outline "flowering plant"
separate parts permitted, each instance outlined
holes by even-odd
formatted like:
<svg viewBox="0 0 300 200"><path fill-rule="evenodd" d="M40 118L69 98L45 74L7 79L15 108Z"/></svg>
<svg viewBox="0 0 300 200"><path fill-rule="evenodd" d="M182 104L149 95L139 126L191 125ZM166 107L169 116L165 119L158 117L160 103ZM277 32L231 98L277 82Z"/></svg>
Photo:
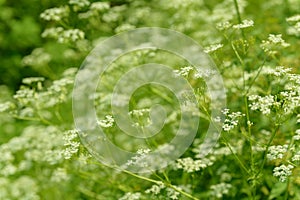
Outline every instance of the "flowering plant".
<svg viewBox="0 0 300 200"><path fill-rule="evenodd" d="M299 111L300 99L299 50L300 25L299 0L257 2L253 0L215 0L211 1L181 0L167 1L163 0L139 1L128 0L116 1L69 0L65 3L55 1L55 8L51 3L38 15L39 27L43 29L39 38L43 43L34 44L34 48L18 62L20 71L28 70L30 74L24 74L17 90L8 84L0 86L0 199L133 199L300 199L300 115ZM198 66L179 56L163 50L153 48L143 49L143 44L136 50L118 57L101 75L96 91L85 98L92 102L98 120L85 122L93 127L101 128L105 136L90 137L88 142L83 139L86 130L79 130L73 120L72 105L73 90L76 86L76 75L84 71L80 66L84 59L100 43L117 34L133 31L137 28L154 26L171 29L185 34L204 46L202 55L210 56L216 67ZM158 63L172 67L170 80L186 80L193 94L183 93L179 101L177 94L160 85L145 84L135 90L130 97L118 93L112 104L114 84L133 68L148 63ZM135 153L121 165L101 163L89 147L107 140L125 151ZM193 129L191 123L179 123L185 112L198 119L194 138L179 158L167 159L163 155L173 155L177 150L170 142L179 128ZM220 73L225 88L226 106L219 110L219 115L213 117L213 97L221 93L211 93L208 81ZM220 125L219 135L212 148L204 148L205 133L211 125ZM128 112L122 117L131 119L126 125L120 126L119 119L111 105L128 105ZM10 2L3 0L0 5L6 12L0 13L0 22L10 17ZM156 168L147 173L134 173L129 167L147 168L151 165ZM136 130L146 135L130 135L122 134L123 129ZM159 123L162 116L166 116L161 130L152 124ZM118 55L121 47L106 51L112 55ZM85 63L100 64L102 59L90 60ZM114 152L105 151L107 157L115 158ZM157 130L158 134L154 135L144 130ZM164 113L157 107L152 107L158 104L164 107ZM149 78L153 70L148 73L139 76ZM152 156L157 148L161 154ZM33 27L37 22L28 22ZM4 36L0 32L0 43ZM195 99L196 107L191 105ZM96 146L105 149L104 145Z"/></svg>

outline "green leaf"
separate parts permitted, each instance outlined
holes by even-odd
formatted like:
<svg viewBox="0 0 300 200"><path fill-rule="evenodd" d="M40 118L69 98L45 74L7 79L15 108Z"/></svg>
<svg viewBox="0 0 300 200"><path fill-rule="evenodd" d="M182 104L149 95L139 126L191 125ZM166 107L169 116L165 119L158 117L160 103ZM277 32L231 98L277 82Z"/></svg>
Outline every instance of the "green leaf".
<svg viewBox="0 0 300 200"><path fill-rule="evenodd" d="M270 195L268 199L270 200L278 197L285 192L285 191L287 187L287 182L277 182L279 183L275 184L270 193Z"/></svg>

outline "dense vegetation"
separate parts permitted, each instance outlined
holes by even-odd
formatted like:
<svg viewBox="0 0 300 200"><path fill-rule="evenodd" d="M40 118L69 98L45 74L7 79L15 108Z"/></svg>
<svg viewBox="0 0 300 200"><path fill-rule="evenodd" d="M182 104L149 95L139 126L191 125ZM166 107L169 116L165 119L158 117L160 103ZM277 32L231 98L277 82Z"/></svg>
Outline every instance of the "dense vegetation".
<svg viewBox="0 0 300 200"><path fill-rule="evenodd" d="M99 199L103 200L118 199L300 199L300 74L300 0L279 0L267 1L245 0L124 0L98 1L88 0L50 1L23 0L17 1L0 0L0 174L0 199L32 200L37 199ZM198 71L186 60L168 52L157 49L134 51L122 56L112 64L99 83L96 92L91 95L99 121L97 126L101 127L109 140L119 147L138 154L129 162L143 165L147 169L147 163L140 163L152 151L158 148L173 151L168 142L173 137L172 133L179 127L181 112L175 95L166 88L158 85L145 85L134 92L130 100L128 117L134 122L133 126L142 129L151 123L150 107L159 103L165 108L167 116L165 127L152 139L136 140L121 131L111 110L110 100L114 86L124 73L136 66L148 63L160 63L174 68L174 76L185 78L190 83L199 107L196 113L200 121L194 141L181 157L173 161L165 168L146 173L136 173L117 166L106 166L91 155L81 141L74 123L72 112L72 94L75 77L82 63L96 45L114 35L141 27L160 27L178 31L192 38L200 44L215 64L226 89L226 107L221 110L222 116L211 118L211 103L205 82L215 71ZM221 122L220 138L212 151L203 153L200 145L210 123ZM155 160L159 165L164 163L159 160Z"/></svg>

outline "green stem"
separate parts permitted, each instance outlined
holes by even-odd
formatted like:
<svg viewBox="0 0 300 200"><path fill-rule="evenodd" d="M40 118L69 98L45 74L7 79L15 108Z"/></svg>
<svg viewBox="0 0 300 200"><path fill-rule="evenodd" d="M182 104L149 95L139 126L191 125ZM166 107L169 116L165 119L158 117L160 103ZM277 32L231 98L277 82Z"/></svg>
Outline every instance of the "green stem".
<svg viewBox="0 0 300 200"><path fill-rule="evenodd" d="M199 199L193 196L188 193L187 193L182 190L181 190L174 186L170 184L165 185L171 188L185 196L190 198L194 200L199 200Z"/></svg>
<svg viewBox="0 0 300 200"><path fill-rule="evenodd" d="M125 170L123 169L122 171L130 175L140 179L145 180L149 182L156 183L154 184L159 184L162 182L160 181L159 181L149 178L136 174L133 173L127 170Z"/></svg>
<svg viewBox="0 0 300 200"><path fill-rule="evenodd" d="M245 95L247 95L252 87L256 80L260 74L264 66L266 59L267 58L265 58L258 71L256 75L249 85L248 89L247 90Z"/></svg>
<svg viewBox="0 0 300 200"><path fill-rule="evenodd" d="M248 137L251 138L252 138L251 125L249 110L248 104L248 100L246 95L244 95L244 101L246 113L246 120L247 120L246 122L248 130ZM249 141L250 149L250 153L251 167L252 172L254 169L254 165L253 152L252 148L253 144L251 139Z"/></svg>
<svg viewBox="0 0 300 200"><path fill-rule="evenodd" d="M241 25L242 22L241 15L239 11L239 8L237 0L233 0L234 2L234 4L237 16L238 21ZM245 40L246 36L245 38L244 30L242 29L240 29L242 34L243 39Z"/></svg>
<svg viewBox="0 0 300 200"><path fill-rule="evenodd" d="M22 117L17 115L13 115L13 118L21 120L33 121L37 121L41 122L41 119L39 118L26 117Z"/></svg>
<svg viewBox="0 0 300 200"><path fill-rule="evenodd" d="M288 200L289 199L289 195L288 191L290 182L290 180L291 179L287 178L287 181L285 193L284 200Z"/></svg>
<svg viewBox="0 0 300 200"><path fill-rule="evenodd" d="M231 146L225 137L224 136L222 137L225 142L224 142L227 147L228 147L230 151L233 155L236 160L237 160L240 165L241 168L248 174L249 174L249 171L243 163L236 154L236 152L235 154Z"/></svg>
<svg viewBox="0 0 300 200"><path fill-rule="evenodd" d="M186 192L181 190L173 185L169 183L164 182L164 185L170 188L171 188L185 196L190 198L194 200L199 200L199 199ZM159 181L149 178L136 174L133 173L129 171L125 170L122 171L128 174L137 178L151 182L156 184L160 184L162 182L160 181Z"/></svg>
<svg viewBox="0 0 300 200"><path fill-rule="evenodd" d="M260 168L260 169L256 175L257 178L258 176L262 171L266 162L267 158L267 154L270 146L279 128L279 125L278 124L274 125L276 126L267 144L266 149L263 155L263 162Z"/></svg>

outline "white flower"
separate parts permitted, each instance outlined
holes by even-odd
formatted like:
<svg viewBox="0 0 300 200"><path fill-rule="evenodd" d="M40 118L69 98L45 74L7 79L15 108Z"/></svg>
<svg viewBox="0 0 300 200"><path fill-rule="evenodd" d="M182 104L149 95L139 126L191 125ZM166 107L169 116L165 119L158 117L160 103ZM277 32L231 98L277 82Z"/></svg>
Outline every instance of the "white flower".
<svg viewBox="0 0 300 200"><path fill-rule="evenodd" d="M222 22L217 24L216 28L219 30L225 30L231 27L232 25L230 22L226 21L227 22Z"/></svg>
<svg viewBox="0 0 300 200"><path fill-rule="evenodd" d="M127 193L122 197L117 200L139 200L141 196L141 193L133 193L129 192Z"/></svg>
<svg viewBox="0 0 300 200"><path fill-rule="evenodd" d="M283 46L289 46L289 44L285 43L285 42L282 38L282 34L276 34L278 35L270 34L269 35L268 40L274 44L281 44Z"/></svg>
<svg viewBox="0 0 300 200"><path fill-rule="evenodd" d="M76 42L76 41L84 39L85 35L84 32L78 29L69 29L71 30L66 30L61 33L58 37L58 42L61 43Z"/></svg>
<svg viewBox="0 0 300 200"><path fill-rule="evenodd" d="M40 15L41 18L47 21L59 21L63 18L67 16L69 11L67 7L59 7L54 8L51 8L46 10L42 13Z"/></svg>
<svg viewBox="0 0 300 200"><path fill-rule="evenodd" d="M77 140L78 140L78 131L76 130L69 130L64 133L64 138L63 136L64 144L65 148L62 153L65 159L69 159L75 154L78 152L80 144Z"/></svg>
<svg viewBox="0 0 300 200"><path fill-rule="evenodd" d="M146 190L145 191L146 194L153 193L151 194L158 195L161 191L161 190L165 188L165 184L164 186L163 182L158 182L160 183L150 186L152 187Z"/></svg>
<svg viewBox="0 0 300 200"><path fill-rule="evenodd" d="M99 126L100 125L102 127L106 128L111 127L114 125L114 118L110 115L106 115L105 118L106 119L100 120L97 122Z"/></svg>
<svg viewBox="0 0 300 200"><path fill-rule="evenodd" d="M297 117L297 123L300 123L300 114L298 114Z"/></svg>
<svg viewBox="0 0 300 200"><path fill-rule="evenodd" d="M30 77L22 79L22 83L24 84L28 84L29 85L33 83L40 82L42 82L46 79L43 77Z"/></svg>
<svg viewBox="0 0 300 200"><path fill-rule="evenodd" d="M119 26L115 29L116 34L117 33L120 33L126 31L132 30L136 28L134 25L128 24L123 24Z"/></svg>
<svg viewBox="0 0 300 200"><path fill-rule="evenodd" d="M166 189L167 193L167 197L170 199L174 200L178 200L179 198L180 193L172 188L168 188Z"/></svg>
<svg viewBox="0 0 300 200"><path fill-rule="evenodd" d="M295 133L296 133L293 137L294 140L300 140L300 129L297 129Z"/></svg>
<svg viewBox="0 0 300 200"><path fill-rule="evenodd" d="M298 14L293 16L292 16L286 19L288 22L296 22L300 21L300 14Z"/></svg>
<svg viewBox="0 0 300 200"><path fill-rule="evenodd" d="M109 3L107 2L95 2L91 4L90 8L91 10L100 11L104 11L109 9L110 7Z"/></svg>
<svg viewBox="0 0 300 200"><path fill-rule="evenodd" d="M10 102L6 102L4 103L0 103L0 113L3 112L5 112L15 107L16 106L12 103Z"/></svg>
<svg viewBox="0 0 300 200"><path fill-rule="evenodd" d="M291 28L290 26L287 30L287 33L290 35L300 36L300 14L296 15L295 15L286 19L288 23L289 22L291 26Z"/></svg>
<svg viewBox="0 0 300 200"><path fill-rule="evenodd" d="M210 77L218 72L215 70L209 69L205 69L207 70L198 70L195 74L195 78L206 78Z"/></svg>
<svg viewBox="0 0 300 200"><path fill-rule="evenodd" d="M221 111L223 112L222 113L227 116L226 117L226 118L223 123L222 127L224 131L229 131L231 130L238 125L239 118L245 116L245 115L240 112L233 112L229 113L229 109L225 109Z"/></svg>
<svg viewBox="0 0 300 200"><path fill-rule="evenodd" d="M246 20L248 19L244 20L243 20L241 24L233 25L233 28L236 29L241 29L251 27L255 24L254 23L252 20Z"/></svg>
<svg viewBox="0 0 300 200"><path fill-rule="evenodd" d="M180 70L174 70L173 72L175 75L175 77L184 76L184 77L188 76L189 72L194 69L193 68L192 66L188 66L180 68Z"/></svg>
<svg viewBox="0 0 300 200"><path fill-rule="evenodd" d="M206 53L210 53L215 51L223 47L223 44L213 44L209 46L204 48L204 52Z"/></svg>
<svg viewBox="0 0 300 200"><path fill-rule="evenodd" d="M198 171L212 165L214 163L209 159L205 158L198 160L194 160L190 157L185 158L179 159L177 161L177 167L178 169L182 169L187 172L190 173Z"/></svg>
<svg viewBox="0 0 300 200"><path fill-rule="evenodd" d="M140 149L137 151L137 155L133 156L130 160L127 161L126 165L129 166L136 166L147 167L149 166L149 162L151 162L148 158L148 156L151 151L150 149Z"/></svg>
<svg viewBox="0 0 300 200"><path fill-rule="evenodd" d="M276 68L274 69L269 67L265 69L265 72L268 74L273 75L277 77L285 75L293 69L289 68L285 68L284 66L276 66Z"/></svg>
<svg viewBox="0 0 300 200"><path fill-rule="evenodd" d="M268 151L267 156L268 160L282 159L285 154L286 153L288 149L288 145L285 144L285 145L270 146Z"/></svg>
<svg viewBox="0 0 300 200"><path fill-rule="evenodd" d="M69 178L69 176L68 176L65 168L56 168L58 169L54 170L50 179L53 182L59 183L63 181L67 181Z"/></svg>
<svg viewBox="0 0 300 200"><path fill-rule="evenodd" d="M48 53L42 48L37 48L33 50L31 54L24 57L22 61L22 64L25 66L44 66L48 64L51 60L51 55Z"/></svg>
<svg viewBox="0 0 300 200"><path fill-rule="evenodd" d="M282 38L282 34L276 34L278 35L273 34L269 34L268 39L269 40L263 40L261 45L260 46L265 52L271 55L276 54L278 50L279 47L283 47L284 48L290 46L290 44L285 42Z"/></svg>
<svg viewBox="0 0 300 200"><path fill-rule="evenodd" d="M271 113L271 108L274 104L275 103L274 96L270 95L263 97L256 95L251 95L250 97L249 95L249 100L253 102L250 106L251 110L259 110L265 115L267 115Z"/></svg>
<svg viewBox="0 0 300 200"><path fill-rule="evenodd" d="M51 38L56 39L63 33L64 29L61 27L53 27L45 29L43 33L40 35L44 38Z"/></svg>
<svg viewBox="0 0 300 200"><path fill-rule="evenodd" d="M288 177L292 174L292 169L295 167L291 165L290 164L286 166L286 165L283 164L278 167L275 167L273 171L273 175L276 177L279 177L279 181L281 182L285 182Z"/></svg>
<svg viewBox="0 0 300 200"><path fill-rule="evenodd" d="M74 5L80 7L80 8L83 7L90 5L90 2L87 0L69 0L69 4L72 5Z"/></svg>
<svg viewBox="0 0 300 200"><path fill-rule="evenodd" d="M300 151L299 151L292 157L292 161L300 161Z"/></svg>
<svg viewBox="0 0 300 200"><path fill-rule="evenodd" d="M217 197L218 198L222 198L224 195L229 193L230 188L232 188L232 185L227 183L218 183L220 184L213 185L210 187L211 191L210 192L211 196Z"/></svg>
<svg viewBox="0 0 300 200"><path fill-rule="evenodd" d="M144 115L149 113L150 111L151 110L146 108L144 109L136 109L129 112L128 114L135 117L140 117L144 116Z"/></svg>

